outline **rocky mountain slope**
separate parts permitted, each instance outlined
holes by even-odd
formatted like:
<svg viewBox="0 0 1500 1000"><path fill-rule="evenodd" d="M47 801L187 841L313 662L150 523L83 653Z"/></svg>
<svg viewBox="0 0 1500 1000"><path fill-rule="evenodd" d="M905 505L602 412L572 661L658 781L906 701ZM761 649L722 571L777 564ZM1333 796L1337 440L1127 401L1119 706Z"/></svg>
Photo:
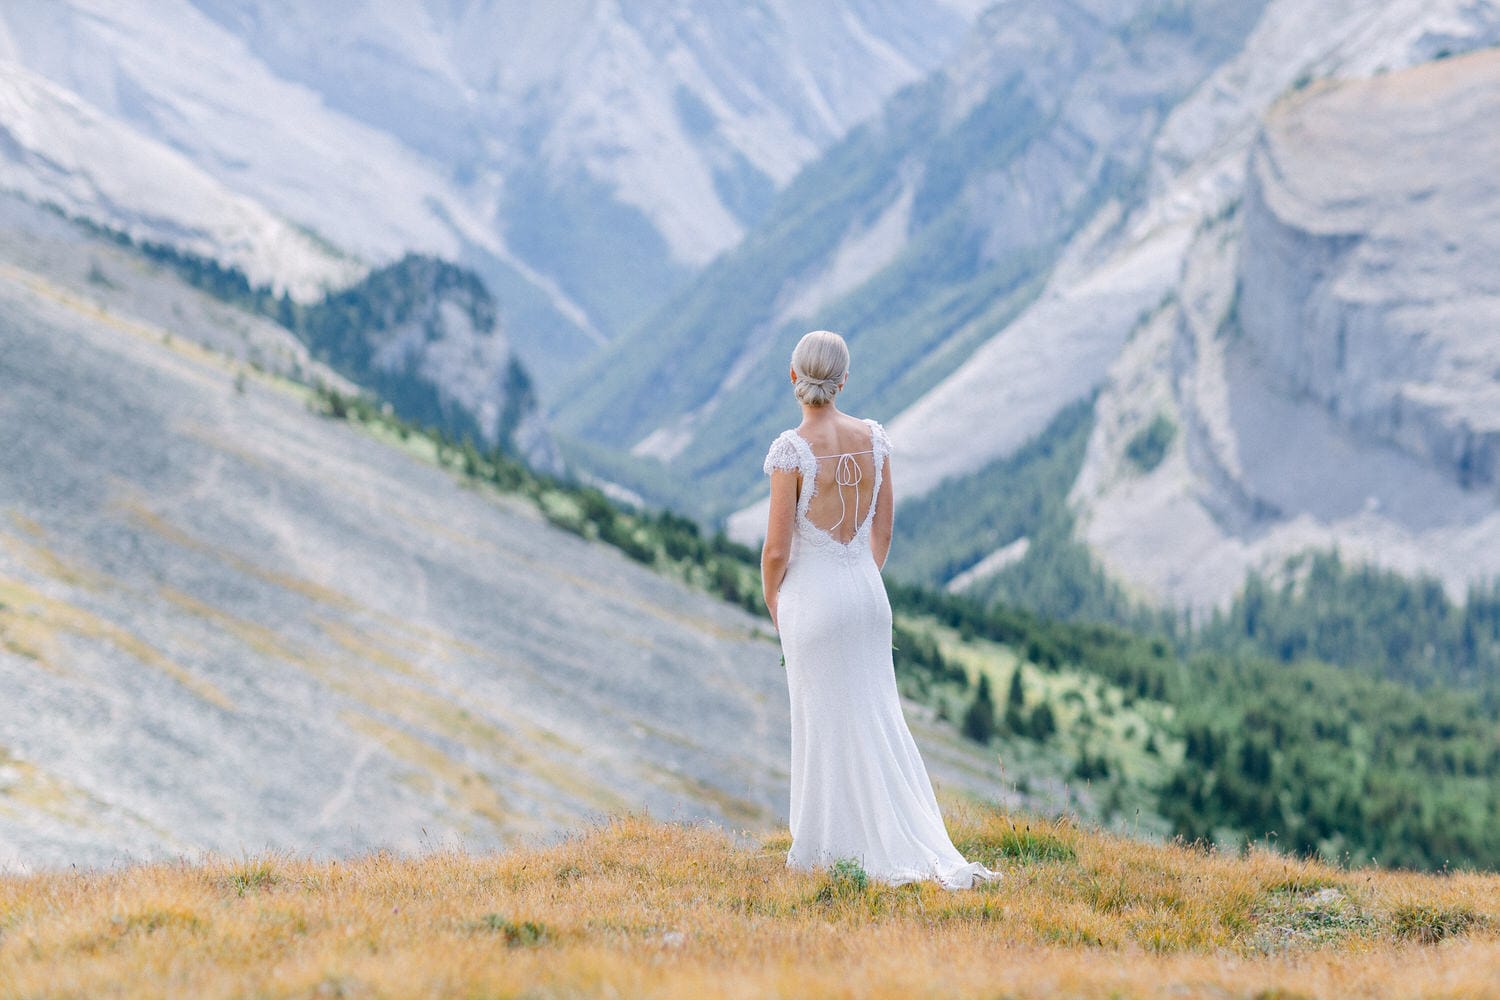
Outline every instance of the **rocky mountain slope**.
<svg viewBox="0 0 1500 1000"><path fill-rule="evenodd" d="M152 189L166 159L177 173L191 165L234 194L254 201L368 266L414 251L460 261L481 271L518 327L530 331L520 350L544 385L640 317L759 218L774 190L899 86L924 75L953 49L975 12L976 0L871 5L844 0L700 9L681 3L624 4L595 0L541 6L497 0L474 4L289 4L260 0L212 0L114 4L80 0L0 11L0 64L60 89L55 100L102 129L128 132L131 158L81 156L78 135L45 132L22 167L25 185L46 187L70 210L88 208L110 224L171 229L134 195ZM231 228L222 205L189 223L215 233ZM114 197L90 197L93 186Z"/></svg>
<svg viewBox="0 0 1500 1000"><path fill-rule="evenodd" d="M52 205L73 216L87 218L139 240L161 242L242 270L250 280L305 301L355 280L364 269L353 260L338 253L251 198L234 191L181 154L132 130L63 88L12 62L0 60L0 190Z"/></svg>
<svg viewBox="0 0 1500 1000"><path fill-rule="evenodd" d="M1287 539L1349 546L1402 569L1436 571L1455 585L1492 568L1481 556L1446 557L1484 535L1455 535L1451 546L1392 545L1389 524L1346 516L1352 491L1360 504L1425 477L1460 484L1428 505L1431 519L1469 526L1495 503L1484 489L1488 421L1475 416L1494 387L1483 319L1433 335L1456 312L1487 316L1488 279L1479 273L1490 215L1483 207L1448 237L1445 206L1488 196L1462 156L1432 135L1441 128L1459 145L1495 130L1482 116L1487 83L1475 77L1446 104L1420 82L1384 116L1380 85L1358 95L1378 108L1353 113L1342 129L1368 132L1331 159L1366 186L1317 194L1331 205L1346 194L1359 204L1317 210L1297 200L1330 179L1316 132L1293 131L1278 141L1284 99L1319 92L1320 80L1402 80L1402 70L1500 42L1500 7L1492 3L1318 3L1276 0L1263 6L1007 4L984 17L964 54L804 172L763 227L663 314L652 336L616 346L592 393L559 410L565 430L635 454L633 464L578 446L577 456L637 486L718 516L759 493L758 456L778 428L796 419L779 360L807 327L845 329L857 355L848 406L884 418L896 442L905 496L964 486L1044 431L1066 407L1104 387L1089 458L1072 492L1079 534L1137 597L1201 605L1223 603L1250 566L1277 567L1288 546L1260 544L1274 525L1296 526ZM1205 549L1136 530L1124 499L1102 514L1092 497L1102 489L1128 490L1138 477L1122 456L1159 408L1121 388L1156 327L1196 308L1211 331L1230 318L1263 343L1272 369L1252 376L1273 396L1293 386L1336 411L1328 436L1303 419L1275 425L1304 438L1267 477L1285 480L1289 494L1252 501L1206 459L1177 489L1235 552L1234 560L1205 560ZM1291 211L1290 229L1330 234L1227 260L1208 253L1207 232L1228 245L1272 241ZM1016 537L947 554L953 574L1015 549ZM1217 409L1224 434L1259 436L1257 411ZM735 535L752 540L763 527L763 509L750 504L729 520ZM1371 299L1352 284L1409 268L1410 276ZM1391 148L1413 149L1413 174L1383 172ZM1411 363L1422 373L1404 386L1375 369ZM1331 125L1354 97L1321 112L1327 149L1338 141ZM1368 261L1325 275L1349 251ZM970 513L977 524L995 516L980 497ZM1172 362L1212 383L1190 355ZM1343 327L1347 370L1334 375ZM1251 162L1271 186L1257 196ZM1356 471L1331 479L1316 473L1348 465ZM1470 73L1474 64L1454 59L1450 73ZM1197 448L1187 426L1175 446Z"/></svg>
<svg viewBox="0 0 1500 1000"><path fill-rule="evenodd" d="M1491 267L1500 237L1500 199L1490 167L1500 155L1500 53L1487 51L1369 78L1312 84L1273 107L1250 153L1243 200L1197 234L1175 300L1139 330L1114 367L1099 405L1099 422L1075 491L1085 536L1112 569L1153 596L1184 604L1220 604L1253 567L1272 566L1301 549L1339 547L1349 556L1440 576L1459 597L1468 581L1500 575L1500 509L1496 488L1497 419L1500 415L1500 292ZM1122 452L1148 422L1164 418L1181 429L1154 469L1133 468Z"/></svg>
<svg viewBox="0 0 1500 1000"><path fill-rule="evenodd" d="M1057 318L1058 278L1090 276L1122 237L1125 215L1140 199L1149 175L1152 144L1169 111L1242 47L1260 6L1210 2L1171 11L1146 2L1102 4L1024 2L998 6L984 15L958 59L891 103L881 119L857 130L793 183L766 224L635 337L612 346L589 376L591 390L558 409L562 429L670 465L670 478L713 479L705 514L723 515L746 496L751 459L793 414L781 364L802 331L820 325L848 331L858 358L848 405L914 422L924 439L939 434L920 419L931 398L965 396L954 414L972 409L983 438L955 449L953 440L905 441L903 488L922 492L944 475L975 468L1017 446L1098 379L1125 332L1087 319L1065 326ZM1177 265L1167 247L1116 261L1102 294L1108 297L1094 309L1134 316L1154 303ZM976 354L1004 351L1008 378L964 391L964 371ZM658 379L670 370L676 392L659 392ZM930 455L947 455L946 464L925 465Z"/></svg>
<svg viewBox="0 0 1500 1000"><path fill-rule="evenodd" d="M328 854L457 843L480 849L569 828L606 810L647 809L659 817L710 818L738 828L768 826L784 810L787 724L784 681L774 644L758 619L642 567L610 548L550 527L532 505L468 488L408 450L317 414L304 391L275 371L344 384L281 326L202 295L138 253L24 203L6 202L0 233L0 425L7 435L0 475L0 819L0 866L24 868L199 853L292 849ZM936 774L954 787L1000 788L994 762L916 712L918 734Z"/></svg>

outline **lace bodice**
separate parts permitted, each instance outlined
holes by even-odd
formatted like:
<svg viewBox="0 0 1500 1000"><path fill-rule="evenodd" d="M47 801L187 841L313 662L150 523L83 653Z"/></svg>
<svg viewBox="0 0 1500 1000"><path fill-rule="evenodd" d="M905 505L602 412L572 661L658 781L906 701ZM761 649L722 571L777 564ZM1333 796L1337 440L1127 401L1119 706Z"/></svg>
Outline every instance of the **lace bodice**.
<svg viewBox="0 0 1500 1000"><path fill-rule="evenodd" d="M796 535L800 539L819 546L838 546L848 549L858 549L856 543L863 542L866 549L882 483L885 459L890 453L890 441L884 429L877 421L866 419L864 423L870 428L871 444L870 449L817 456L809 442L794 430L789 429L777 437L770 447L763 466L766 475L778 470L798 472L801 476L796 515ZM832 529L818 526L809 517L809 509L818 492L818 474L821 462L833 463L834 487L840 490L841 516L834 529L840 527L848 514L847 490L853 495L855 512L858 510L858 487L864 476L856 458L869 454L874 471L873 486L868 507L851 537L846 540L836 537Z"/></svg>

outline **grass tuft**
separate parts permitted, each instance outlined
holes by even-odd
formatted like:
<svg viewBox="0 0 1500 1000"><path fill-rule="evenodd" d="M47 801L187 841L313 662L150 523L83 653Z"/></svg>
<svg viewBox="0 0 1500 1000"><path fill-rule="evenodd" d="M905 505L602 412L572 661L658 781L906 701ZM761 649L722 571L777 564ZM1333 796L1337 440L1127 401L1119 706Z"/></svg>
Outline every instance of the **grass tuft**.
<svg viewBox="0 0 1500 1000"><path fill-rule="evenodd" d="M870 885L869 876L857 860L850 858L838 859L827 871L825 884L820 887L814 898L817 902L826 903L863 898Z"/></svg>
<svg viewBox="0 0 1500 1000"><path fill-rule="evenodd" d="M982 861L988 867L995 867L1008 860L1022 863L1045 862L1072 862L1077 860L1077 853L1068 838L1066 821L1060 820L1049 823L1008 823L992 831L986 830L955 843L960 852L968 859Z"/></svg>
<svg viewBox="0 0 1500 1000"><path fill-rule="evenodd" d="M1271 953L1340 944L1352 937L1368 937L1376 931L1376 921L1351 896L1334 885L1332 879L1316 877L1274 884L1267 891L1264 904L1256 913L1251 945L1256 951Z"/></svg>
<svg viewBox="0 0 1500 1000"><path fill-rule="evenodd" d="M278 883L279 878L271 862L264 860L247 860L219 879L219 884L234 891L238 897L273 887Z"/></svg>
<svg viewBox="0 0 1500 1000"><path fill-rule="evenodd" d="M1411 940L1424 944L1436 944L1446 939L1465 935L1486 925L1487 920L1468 906L1444 906L1420 902L1400 905L1393 911L1392 922L1395 934L1400 939Z"/></svg>
<svg viewBox="0 0 1500 1000"><path fill-rule="evenodd" d="M1326 875L1303 871L1295 873L1290 873L1266 886L1266 891L1270 893L1283 893L1298 896L1306 895L1337 887L1341 884L1336 878Z"/></svg>
<svg viewBox="0 0 1500 1000"><path fill-rule="evenodd" d="M527 947L539 945L546 942L554 936L545 925L531 921L515 921L496 913L490 913L476 921L470 921L463 926L471 934L493 934L501 938L508 947Z"/></svg>

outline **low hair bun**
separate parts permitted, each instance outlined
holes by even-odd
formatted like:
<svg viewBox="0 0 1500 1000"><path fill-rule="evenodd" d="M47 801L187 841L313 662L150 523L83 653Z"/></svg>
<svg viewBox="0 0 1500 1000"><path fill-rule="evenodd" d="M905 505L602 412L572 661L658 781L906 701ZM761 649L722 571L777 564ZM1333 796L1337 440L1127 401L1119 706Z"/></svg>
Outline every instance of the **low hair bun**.
<svg viewBox="0 0 1500 1000"><path fill-rule="evenodd" d="M816 407L829 404L838 393L847 377L849 366L849 352L846 342L838 334L827 331L813 331L801 338L792 354L791 365L797 376L794 387L794 395L803 404Z"/></svg>

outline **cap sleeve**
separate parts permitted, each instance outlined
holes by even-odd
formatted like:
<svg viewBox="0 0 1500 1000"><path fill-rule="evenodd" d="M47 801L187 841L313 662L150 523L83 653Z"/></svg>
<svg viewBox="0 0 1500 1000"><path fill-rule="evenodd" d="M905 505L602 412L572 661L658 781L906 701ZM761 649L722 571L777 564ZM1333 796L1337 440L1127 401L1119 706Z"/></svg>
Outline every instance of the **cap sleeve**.
<svg viewBox="0 0 1500 1000"><path fill-rule="evenodd" d="M790 437L791 432L783 432L772 444L763 463L763 471L768 475L777 470L797 472L800 468L800 457L794 443Z"/></svg>
<svg viewBox="0 0 1500 1000"><path fill-rule="evenodd" d="M882 458L889 455L892 449L890 439L881 423L871 419L866 419L872 430L872 446L877 454L877 458Z"/></svg>

